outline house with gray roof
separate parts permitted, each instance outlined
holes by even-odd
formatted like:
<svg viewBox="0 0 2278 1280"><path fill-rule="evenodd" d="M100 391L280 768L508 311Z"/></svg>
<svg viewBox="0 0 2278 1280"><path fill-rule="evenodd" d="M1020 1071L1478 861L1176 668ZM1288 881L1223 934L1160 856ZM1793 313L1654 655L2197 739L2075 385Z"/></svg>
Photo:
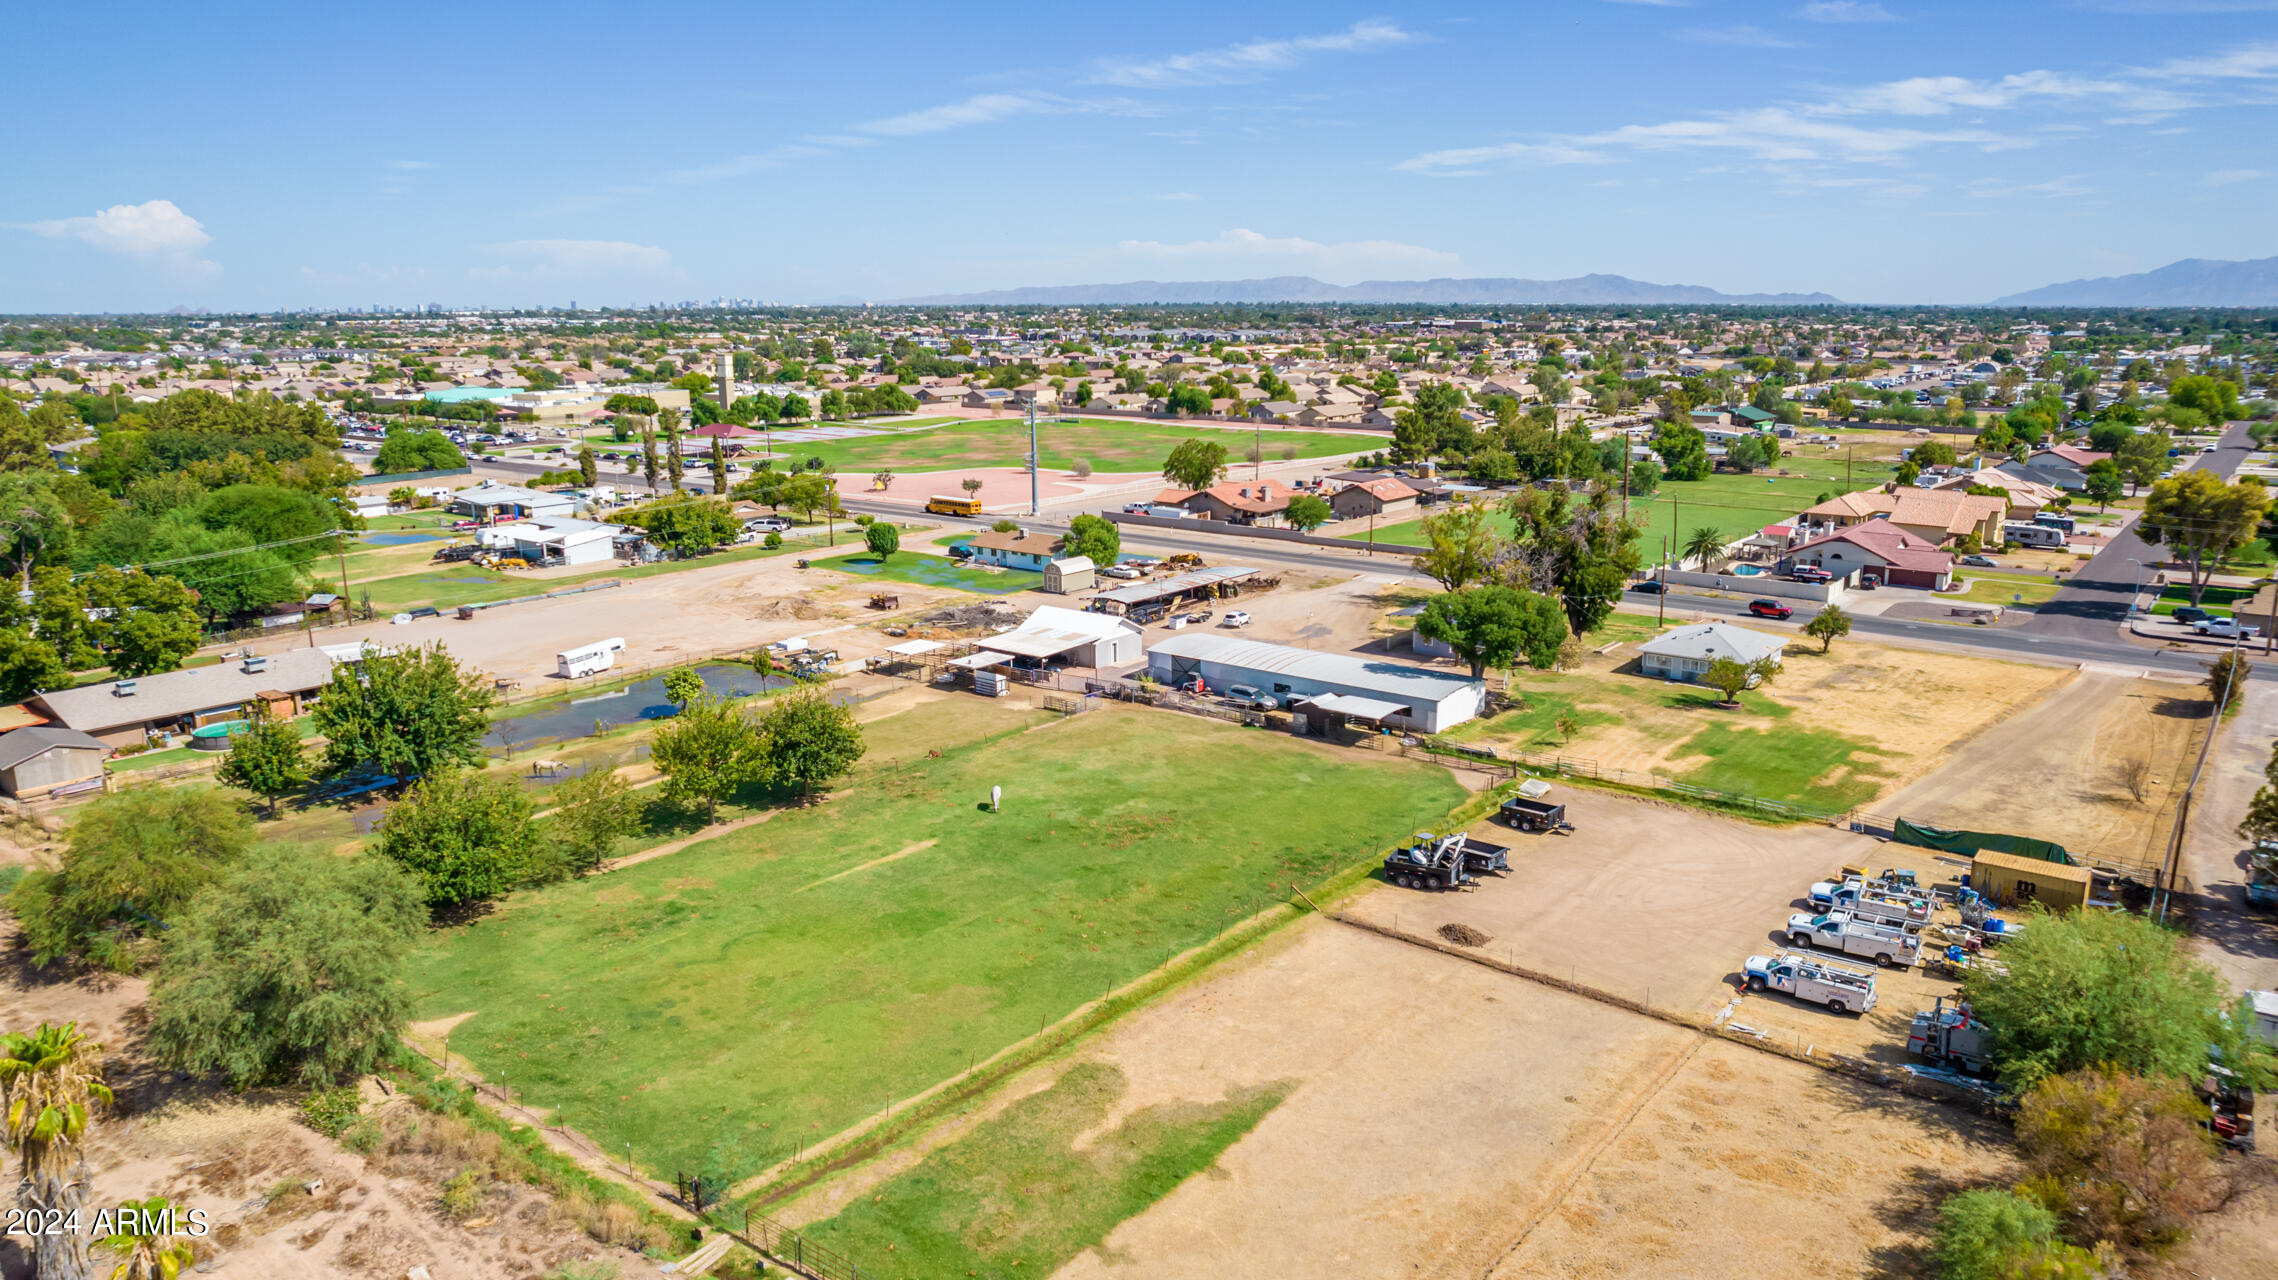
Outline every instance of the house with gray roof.
<svg viewBox="0 0 2278 1280"><path fill-rule="evenodd" d="M31 799L54 794L60 790L82 790L100 786L105 773L104 763L113 751L109 745L85 733L59 726L41 725L17 729L0 735L0 793L18 799Z"/></svg>
<svg viewBox="0 0 2278 1280"><path fill-rule="evenodd" d="M335 660L323 648L303 648L266 656L235 656L218 664L37 694L25 705L57 724L115 746L141 746L153 735L187 732L208 725L247 718L258 708L282 720L298 716L330 680Z"/></svg>

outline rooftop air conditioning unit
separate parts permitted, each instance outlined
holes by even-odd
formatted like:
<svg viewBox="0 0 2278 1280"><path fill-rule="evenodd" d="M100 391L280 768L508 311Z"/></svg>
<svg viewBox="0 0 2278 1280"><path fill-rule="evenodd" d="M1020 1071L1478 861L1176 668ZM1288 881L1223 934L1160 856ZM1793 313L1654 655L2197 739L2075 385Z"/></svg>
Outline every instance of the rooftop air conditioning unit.
<svg viewBox="0 0 2278 1280"><path fill-rule="evenodd" d="M248 673L264 670L267 664L267 657L248 656L244 659L242 670Z"/></svg>
<svg viewBox="0 0 2278 1280"><path fill-rule="evenodd" d="M113 689L114 696L121 697L130 697L135 695L137 685L137 681L130 679L116 682Z"/></svg>

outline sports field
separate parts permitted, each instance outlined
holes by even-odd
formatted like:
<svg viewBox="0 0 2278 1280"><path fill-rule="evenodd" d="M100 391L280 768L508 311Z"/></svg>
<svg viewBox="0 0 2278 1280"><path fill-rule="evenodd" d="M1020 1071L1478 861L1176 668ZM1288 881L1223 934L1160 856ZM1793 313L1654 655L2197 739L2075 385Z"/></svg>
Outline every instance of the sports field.
<svg viewBox="0 0 2278 1280"><path fill-rule="evenodd" d="M1816 453L1784 458L1776 465L1792 473L1784 477L1770 471L1753 475L1714 474L1699 481L1663 481L1651 499L1631 501L1632 514L1643 518L1646 528L1638 544L1648 564L1660 559L1665 537L1673 555L1695 529L1713 525L1733 541L1818 503L1821 497L1884 484L1896 470L1890 462L1859 459L1847 466L1842 454L1824 456ZM1375 540L1406 545L1425 545L1420 520L1376 529ZM1510 524L1499 512L1492 517L1498 528L1508 535Z"/></svg>
<svg viewBox="0 0 2278 1280"><path fill-rule="evenodd" d="M1081 460L1100 472L1159 470L1170 450L1183 439L1200 438L1221 442L1234 460L1244 459L1255 444L1269 460L1287 456L1305 458L1354 453L1382 446L1365 437L1288 429L1256 432L1246 428L1169 422L1083 418L1071 424L1056 419L1039 419L1038 446L1046 470L1070 470ZM775 452L801 463L814 456L843 473L862 473L884 468L912 471L1022 465L1029 442L1024 421L959 420L928 428L879 428L882 434L817 441L775 440Z"/></svg>
<svg viewBox="0 0 2278 1280"><path fill-rule="evenodd" d="M873 752L832 798L620 871L512 896L490 917L438 933L415 962L413 980L421 1019L472 1014L452 1035L451 1050L535 1104L657 1172L704 1166L745 1175L959 1072L1287 895L1289 881L1310 884L1443 817L1464 794L1443 769L1359 753L1338 753L1199 718L1117 707L976 741L967 699L942 699L868 725ZM1003 812L984 811L991 785L1004 788Z"/></svg>

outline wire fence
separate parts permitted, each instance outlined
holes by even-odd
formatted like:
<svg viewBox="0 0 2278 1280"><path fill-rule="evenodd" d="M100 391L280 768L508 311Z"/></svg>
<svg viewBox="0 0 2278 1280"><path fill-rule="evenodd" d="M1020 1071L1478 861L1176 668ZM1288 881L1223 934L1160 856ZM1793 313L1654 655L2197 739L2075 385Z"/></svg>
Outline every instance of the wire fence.
<svg viewBox="0 0 2278 1280"><path fill-rule="evenodd" d="M766 1215L744 1206L721 1206L710 1210L711 1220L748 1247L813 1280L862 1280L865 1272L847 1256L818 1243ZM883 1280L879 1273L872 1271L872 1280Z"/></svg>

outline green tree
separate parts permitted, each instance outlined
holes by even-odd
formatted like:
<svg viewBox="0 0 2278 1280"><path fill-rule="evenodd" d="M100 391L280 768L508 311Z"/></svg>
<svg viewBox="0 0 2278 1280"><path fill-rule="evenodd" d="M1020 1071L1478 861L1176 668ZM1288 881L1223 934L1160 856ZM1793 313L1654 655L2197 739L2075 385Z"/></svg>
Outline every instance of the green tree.
<svg viewBox="0 0 2278 1280"><path fill-rule="evenodd" d="M2025 1089L2048 1077L2101 1066L2132 1074L2194 1079L2205 1071L2211 1046L2250 1084L2259 1088L2267 1076L2266 1054L2250 1041L2251 1013L2214 971L2185 952L2180 935L2143 917L2119 912L2076 911L2060 914L2036 912L2026 929L2001 948L2005 975L1983 968L1964 975L1964 992L1975 1013L1995 1031L1992 1058L2006 1083Z"/></svg>
<svg viewBox="0 0 2278 1280"><path fill-rule="evenodd" d="M610 759L591 763L584 772L554 787L548 796L555 807L544 828L558 851L563 867L580 875L597 869L613 854L621 841L637 832L640 824L641 800Z"/></svg>
<svg viewBox="0 0 2278 1280"><path fill-rule="evenodd" d="M1837 604L1829 603L1812 618L1803 628L1804 634L1822 640L1824 653L1830 651L1834 639L1848 636L1852 629L1852 620L1849 614Z"/></svg>
<svg viewBox="0 0 2278 1280"><path fill-rule="evenodd" d="M1162 469L1162 476L1167 482L1187 490L1204 490L1224 476L1228 461L1228 453L1224 446L1214 441L1187 439L1176 445L1166 459Z"/></svg>
<svg viewBox="0 0 2278 1280"><path fill-rule="evenodd" d="M668 672L663 678L662 685L667 698L678 707L684 709L706 693L706 686L700 674L691 668L681 667Z"/></svg>
<svg viewBox="0 0 2278 1280"><path fill-rule="evenodd" d="M463 670L441 644L389 654L368 653L361 662L339 664L310 715L313 732L329 740L324 750L324 770L329 776L367 767L404 781L425 776L456 764L477 765L483 762L482 740L488 729L487 713L497 700L494 687L474 672Z"/></svg>
<svg viewBox="0 0 2278 1280"><path fill-rule="evenodd" d="M2205 375L2193 375L2175 379L2168 388L2168 404L2197 411L2211 424L2220 425L2240 416L2237 384Z"/></svg>
<svg viewBox="0 0 2278 1280"><path fill-rule="evenodd" d="M2182 1238L2192 1216L2215 1207L2222 1194L2204 1107L2183 1080L2092 1069L2041 1078L2021 1099L2014 1128L2031 1174L2021 1188L2055 1213L2077 1240L2110 1241L2134 1249L2156 1248Z"/></svg>
<svg viewBox="0 0 2278 1280"><path fill-rule="evenodd" d="M1482 505L1465 503L1439 514L1425 517L1420 526L1428 548L1411 560L1417 569L1450 591L1458 591L1489 574L1505 541L1493 525L1488 508Z"/></svg>
<svg viewBox="0 0 2278 1280"><path fill-rule="evenodd" d="M1765 467L1776 455L1776 444L1768 449L1764 438L1752 436L1743 436L1732 441L1726 448L1726 461L1736 470L1744 474L1752 473Z"/></svg>
<svg viewBox="0 0 2278 1280"><path fill-rule="evenodd" d="M1706 572L1714 558L1723 552L1727 540L1723 532L1715 526L1700 526L1691 532L1680 549L1679 560L1693 559L1698 561L1701 571Z"/></svg>
<svg viewBox="0 0 2278 1280"><path fill-rule="evenodd" d="M1298 494L1290 498L1284 517L1289 526L1305 532L1311 532L1332 519L1334 513L1328 501L1316 494Z"/></svg>
<svg viewBox="0 0 2278 1280"><path fill-rule="evenodd" d="M2121 443L2114 456L2129 486L2131 495L2143 486L2155 483L2168 463L2168 439L2167 435L2150 432L2140 432L2130 436Z"/></svg>
<svg viewBox="0 0 2278 1280"><path fill-rule="evenodd" d="M595 452L589 444L581 444L577 451L577 465L582 485L590 489L598 483L598 464Z"/></svg>
<svg viewBox="0 0 2278 1280"><path fill-rule="evenodd" d="M690 703L655 735L651 748L651 762L665 777L664 796L677 802L703 802L708 823L717 820L717 805L747 783L764 781L769 777L768 743L745 708L709 694Z"/></svg>
<svg viewBox="0 0 2278 1280"><path fill-rule="evenodd" d="M253 793L265 800L271 818L277 817L280 798L302 789L310 779L304 744L299 734L290 724L264 712L256 712L248 729L232 738L230 749L215 773L221 782Z"/></svg>
<svg viewBox="0 0 2278 1280"><path fill-rule="evenodd" d="M16 913L36 967L65 955L78 955L104 967L128 968L138 960L137 940L157 930L253 842L252 824L226 794L209 788L140 788L104 796L88 804L72 827L57 871L30 871L10 894L9 907Z"/></svg>
<svg viewBox="0 0 2278 1280"><path fill-rule="evenodd" d="M1704 683L1720 691L1722 705L1729 707L1738 705L1739 694L1746 689L1767 683L1778 673L1779 665L1772 657L1764 657L1745 663L1726 658L1714 659L1704 677Z"/></svg>
<svg viewBox="0 0 2278 1280"><path fill-rule="evenodd" d="M235 1088L287 1082L324 1087L366 1073L391 1053L412 1006L404 966L429 926L419 884L393 863L369 854L341 857L324 850L272 844L253 851L195 902L169 935L152 995L151 1043L159 1059L181 1070L221 1073Z"/></svg>
<svg viewBox="0 0 2278 1280"><path fill-rule="evenodd" d="M623 513L617 518L642 529L652 543L678 557L692 556L730 542L740 534L743 528L724 499L676 494Z"/></svg>
<svg viewBox="0 0 2278 1280"><path fill-rule="evenodd" d="M0 1129L19 1164L17 1206L35 1221L82 1222L89 1188L84 1149L93 1112L114 1102L112 1092L100 1076L100 1045L89 1042L73 1023L42 1023L33 1032L0 1035ZM86 1233L78 1229L33 1234L34 1274L45 1280L92 1280Z"/></svg>
<svg viewBox="0 0 2278 1280"><path fill-rule="evenodd" d="M194 598L178 579L102 565L84 576L78 588L88 614L86 633L96 652L118 677L133 678L175 670L203 639Z"/></svg>
<svg viewBox="0 0 2278 1280"><path fill-rule="evenodd" d="M1685 422L1664 423L1657 431L1652 446L1660 458L1666 475L1671 480L1694 481L1706 478L1711 470L1705 433Z"/></svg>
<svg viewBox="0 0 2278 1280"><path fill-rule="evenodd" d="M1530 488L1517 492L1505 506L1514 528L1513 555L1504 561L1505 578L1516 585L1541 591L1559 601L1574 635L1587 634L1609 618L1628 580L1642 563L1635 544L1642 526L1621 516L1618 496L1609 484L1595 484L1580 502L1569 486L1556 486L1546 490Z"/></svg>
<svg viewBox="0 0 2278 1280"><path fill-rule="evenodd" d="M1945 1200L1939 1209L1931 1254L1941 1280L2092 1280L2102 1273L2089 1265L2094 1259L2058 1239L2058 1218L2042 1205L2008 1190L1987 1189L1964 1192Z"/></svg>
<svg viewBox="0 0 2278 1280"><path fill-rule="evenodd" d="M118 1228L98 1239L95 1246L121 1259L109 1280L175 1280L194 1265L196 1255L193 1246L173 1233L170 1226L184 1213L165 1197L155 1196L142 1201L127 1200L120 1205L113 1220Z"/></svg>
<svg viewBox="0 0 2278 1280"><path fill-rule="evenodd" d="M2211 470L2191 469L2154 483L2135 531L2147 542L2165 545L2189 572L2192 604L2199 605L2209 576L2223 559L2252 539L2270 500L2261 482L2252 478L2227 484Z"/></svg>
<svg viewBox="0 0 2278 1280"><path fill-rule="evenodd" d="M1556 601L1532 592L1497 584L1464 590L1454 590L1429 600L1415 625L1418 634L1447 644L1470 665L1473 678L1480 678L1488 668L1507 669L1522 659L1536 669L1552 668L1569 633L1565 614Z"/></svg>
<svg viewBox="0 0 2278 1280"><path fill-rule="evenodd" d="M439 431L414 429L391 431L374 456L373 467L377 474L397 474L461 469L467 465L463 452Z"/></svg>
<svg viewBox="0 0 2278 1280"><path fill-rule="evenodd" d="M1897 484L1902 488L1914 486L1921 473L1919 466L1910 460L1901 462L1896 469L1895 478Z"/></svg>
<svg viewBox="0 0 2278 1280"><path fill-rule="evenodd" d="M901 548L899 530L889 521L874 521L864 529L864 540L869 551L883 563Z"/></svg>
<svg viewBox="0 0 2278 1280"><path fill-rule="evenodd" d="M1931 440L1913 446L1906 454L1906 459L1924 468L1934 466L1952 466L1958 463L1958 455L1951 445L1943 441Z"/></svg>
<svg viewBox="0 0 2278 1280"><path fill-rule="evenodd" d="M1071 520L1066 545L1067 555L1088 557L1096 566L1116 565L1120 555L1120 531L1115 523L1098 515L1087 513L1077 515Z"/></svg>
<svg viewBox="0 0 2278 1280"><path fill-rule="evenodd" d="M1211 410L1211 397L1207 389L1197 384L1182 383L1170 389L1166 399L1166 406L1173 415L1187 415L1207 413Z"/></svg>
<svg viewBox="0 0 2278 1280"><path fill-rule="evenodd" d="M1427 381L1416 389L1413 406L1395 412L1394 453L1404 459L1423 459L1442 453L1468 453L1473 433L1469 423L1461 416L1463 393L1451 384Z"/></svg>
<svg viewBox="0 0 2278 1280"><path fill-rule="evenodd" d="M379 828L378 852L418 877L431 907L449 907L494 897L540 873L539 846L530 799L514 779L456 770L425 777L385 814Z"/></svg>
<svg viewBox="0 0 2278 1280"><path fill-rule="evenodd" d="M2119 463L2107 457L2091 463L2084 473L2084 495L2098 502L2100 512L2109 508L2109 503L2122 497L2124 481Z"/></svg>
<svg viewBox="0 0 2278 1280"><path fill-rule="evenodd" d="M820 687L796 690L775 699L758 725L767 776L780 783L796 784L803 802L810 800L815 787L847 772L866 752L863 736L850 707L837 704Z"/></svg>

